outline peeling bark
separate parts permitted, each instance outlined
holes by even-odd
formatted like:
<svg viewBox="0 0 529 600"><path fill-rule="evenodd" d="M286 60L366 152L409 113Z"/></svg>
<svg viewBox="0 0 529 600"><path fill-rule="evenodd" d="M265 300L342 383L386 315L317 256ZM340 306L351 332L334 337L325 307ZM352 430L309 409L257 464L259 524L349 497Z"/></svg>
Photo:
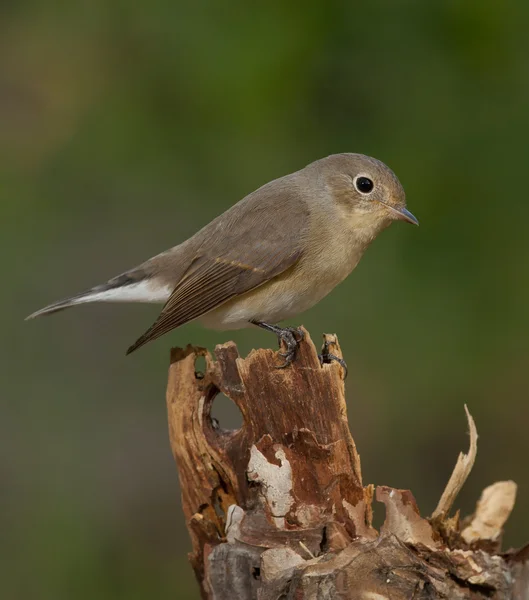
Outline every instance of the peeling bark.
<svg viewBox="0 0 529 600"><path fill-rule="evenodd" d="M182 504L192 544L191 560L203 598L222 600L248 599L267 600L393 599L496 599L529 600L529 550L499 554L502 529L514 505L515 485L506 481L486 489L473 516L462 523L448 514L475 460L477 434L470 413L471 451L461 456L432 519L422 518L412 493L383 486L376 488L376 498L386 506L386 520L379 533L372 527L372 504L375 488L362 483L360 459L348 427L342 367L337 363L322 365L307 331L296 360L289 369L276 369L279 359L272 350L253 351L246 359L240 358L233 342L216 347L214 359L205 349L190 347L172 350L167 396L170 441L178 468L182 492ZM244 423L238 431L225 431L210 418L211 407L219 391L229 397L240 409ZM334 355L342 356L336 336L326 336ZM195 362L200 355L206 358L205 373L195 373Z"/></svg>

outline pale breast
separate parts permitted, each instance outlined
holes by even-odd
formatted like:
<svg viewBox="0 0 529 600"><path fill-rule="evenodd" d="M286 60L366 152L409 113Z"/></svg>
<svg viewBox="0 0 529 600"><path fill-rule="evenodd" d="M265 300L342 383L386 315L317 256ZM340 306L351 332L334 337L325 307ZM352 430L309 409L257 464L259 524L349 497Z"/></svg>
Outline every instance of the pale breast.
<svg viewBox="0 0 529 600"><path fill-rule="evenodd" d="M326 231L320 228L318 235L309 246L299 263L282 274L259 287L227 302L200 318L205 326L216 329L236 329L248 326L251 320L255 320L276 323L301 313L315 305L348 276L358 263L365 248L365 244L357 244L345 230L335 233Z"/></svg>
<svg viewBox="0 0 529 600"><path fill-rule="evenodd" d="M208 327L218 329L236 329L248 326L251 319L272 323L276 323L295 316L314 306L348 276L357 265L368 246L385 224L370 215L360 216L356 215L354 219L335 203L329 200L320 202L311 208L311 222L306 240L302 257L297 264L280 275L257 288L230 300L202 317L201 321Z"/></svg>

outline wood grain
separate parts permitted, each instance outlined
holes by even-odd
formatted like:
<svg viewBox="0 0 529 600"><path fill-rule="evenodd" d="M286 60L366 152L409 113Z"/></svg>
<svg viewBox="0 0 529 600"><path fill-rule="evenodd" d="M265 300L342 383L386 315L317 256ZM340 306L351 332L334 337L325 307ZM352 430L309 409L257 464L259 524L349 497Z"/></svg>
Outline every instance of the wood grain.
<svg viewBox="0 0 529 600"><path fill-rule="evenodd" d="M243 359L232 342L217 347L213 357L203 348L172 349L167 392L167 403L171 446L178 468L182 497L182 505L192 544L191 560L203 598L220 600L293 598L297 600L362 599L368 600L446 598L456 599L479 598L529 600L529 557L524 550L500 556L497 544L492 555L484 551L477 538L471 545L463 539L458 517L438 516L430 521L422 517L410 491L378 486L376 496L386 506L386 520L379 533L372 526L373 485L363 485L359 455L349 429L342 367L337 363L321 365L310 335L304 329L305 337L292 368L276 369L281 360L273 350L255 350ZM218 393L226 394L238 407L244 422L239 430L225 431L211 417L211 407ZM333 355L342 356L336 336L327 335ZM196 373L197 358L205 356L205 373Z"/></svg>

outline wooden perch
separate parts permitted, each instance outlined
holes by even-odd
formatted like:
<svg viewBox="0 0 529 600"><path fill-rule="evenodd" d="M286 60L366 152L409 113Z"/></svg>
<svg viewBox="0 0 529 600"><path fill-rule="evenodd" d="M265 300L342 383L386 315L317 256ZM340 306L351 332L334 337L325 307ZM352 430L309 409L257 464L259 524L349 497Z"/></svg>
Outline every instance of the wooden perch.
<svg viewBox="0 0 529 600"><path fill-rule="evenodd" d="M474 462L477 436L470 413L471 453L460 458L437 510L430 520L421 517L412 492L378 486L375 498L386 506L386 519L379 533L372 526L373 485L363 486L360 459L348 426L342 368L337 362L322 365L307 331L295 362L289 369L276 369L280 357L271 350L253 351L242 360L232 342L216 347L214 360L206 350L190 346L172 351L167 395L170 441L179 472L183 508L192 544L191 560L203 598L222 600L320 600L345 599L349 600L490 599L529 600L529 549L500 555L499 544L502 528L514 504L515 484L506 481L486 489L472 518L461 524L458 515L449 518L449 511ZM220 392L232 399L242 413L243 425L238 431L223 431L210 416L213 401ZM335 355L342 356L335 336L325 336ZM196 359L205 356L205 373L196 372Z"/></svg>

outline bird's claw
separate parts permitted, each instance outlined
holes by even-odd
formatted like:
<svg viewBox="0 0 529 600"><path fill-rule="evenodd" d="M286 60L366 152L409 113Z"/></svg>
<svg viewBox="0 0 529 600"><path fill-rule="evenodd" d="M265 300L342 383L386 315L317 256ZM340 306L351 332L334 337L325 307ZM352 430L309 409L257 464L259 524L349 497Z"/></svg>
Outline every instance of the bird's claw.
<svg viewBox="0 0 529 600"><path fill-rule="evenodd" d="M341 365L344 370L344 379L346 379L348 374L348 368L346 362L341 358L329 352L329 346L334 342L330 342L326 339L324 343L322 354L318 355L320 361L321 367L324 364L330 364L333 362L337 362Z"/></svg>
<svg viewBox="0 0 529 600"><path fill-rule="evenodd" d="M287 327L283 328L276 325L269 324L262 321L254 320L250 320L251 323L276 334L278 338L280 349L283 342L287 350L284 352L278 352L279 355L285 359L285 361L282 365L278 365L276 368L282 369L290 366L295 358L298 347L301 341L304 339L305 335L301 328L291 327Z"/></svg>
<svg viewBox="0 0 529 600"><path fill-rule="evenodd" d="M289 332L293 335L295 340L298 344L302 341L303 341L305 337L305 333L304 332L301 328L293 327L286 327L285 330ZM297 334L298 338L295 338Z"/></svg>
<svg viewBox="0 0 529 600"><path fill-rule="evenodd" d="M299 343L304 339L304 334L302 330L294 327L287 327L278 332L278 338L280 345L283 341L286 347L286 352L277 352L286 361L282 364L275 367L279 369L283 369L291 365L295 358Z"/></svg>
<svg viewBox="0 0 529 600"><path fill-rule="evenodd" d="M275 369L276 368L279 369L283 369L291 365L295 357L296 353L295 351L291 351L293 352L281 353L279 354L286 359L284 363L280 365L276 365Z"/></svg>

